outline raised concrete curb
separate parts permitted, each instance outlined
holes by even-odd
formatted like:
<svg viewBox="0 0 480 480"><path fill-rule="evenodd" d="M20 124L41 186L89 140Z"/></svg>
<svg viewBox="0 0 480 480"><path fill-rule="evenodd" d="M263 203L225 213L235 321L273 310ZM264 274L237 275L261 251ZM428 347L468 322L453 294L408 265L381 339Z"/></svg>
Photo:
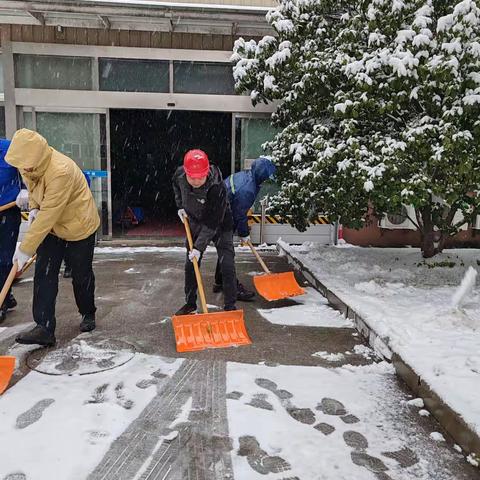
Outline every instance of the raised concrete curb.
<svg viewBox="0 0 480 480"><path fill-rule="evenodd" d="M445 430L467 455L472 455L478 462L480 458L480 436L466 423L461 415L449 406L433 391L425 380L415 372L414 367L410 365L399 355L390 348L388 337L381 337L371 328L367 321L316 277L311 270L281 245L277 244L278 251L287 258L288 262L301 272L307 281L324 296L332 307L342 312L345 316L353 321L357 330L378 355L387 361L392 362L397 374L409 387L413 392L415 396L420 397L424 400L425 406Z"/></svg>

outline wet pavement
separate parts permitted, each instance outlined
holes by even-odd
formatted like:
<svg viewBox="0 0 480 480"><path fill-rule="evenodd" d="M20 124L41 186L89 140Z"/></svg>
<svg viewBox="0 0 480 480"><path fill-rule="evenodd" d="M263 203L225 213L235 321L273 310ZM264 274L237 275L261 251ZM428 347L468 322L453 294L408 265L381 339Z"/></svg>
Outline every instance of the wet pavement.
<svg viewBox="0 0 480 480"><path fill-rule="evenodd" d="M257 310L290 311L301 316L301 310L288 310L299 303L292 299L270 303L257 296L254 302L240 303L253 345L180 354L176 352L171 316L183 303L183 272L184 252L180 249L160 249L142 252L119 248L114 251L102 248L95 256L94 263L97 285L97 330L91 334L79 334L80 317L76 311L70 280L61 278L57 309L57 345L52 349L34 349L13 345L14 334L31 323L32 271L14 286L19 306L0 327L11 327L0 331L0 354L16 354L22 363L14 377L14 384L20 381L33 368L43 364L53 386L56 374L44 366L48 354L60 373L75 374L76 364L57 358L65 352L77 359L82 356L81 344L93 347L107 341L119 345L128 345L127 350L162 358L167 364L181 358L175 372L138 379L135 389L155 388L155 393L135 419L104 448L102 460L91 466L88 479L216 479L330 480L347 479L460 479L478 479L478 472L448 442L436 442L429 434L441 431L437 423L410 403L409 393L385 364L377 362L353 328L345 327L299 326L270 322ZM213 251L206 254L202 267L208 305L222 306L222 295L211 292L216 255ZM253 290L252 273L261 270L250 253L237 253L237 268L240 281ZM50 399L38 398L31 413L28 409L18 421L23 425L32 415L40 423L42 409L52 409ZM272 272L285 271L290 267L275 251L262 252ZM115 358L106 355L99 370L117 367ZM0 461L0 480L14 480L14 474L3 470ZM101 384L92 394L94 399L104 398ZM122 394L115 390L116 400L126 409ZM307 285L301 276L296 274L300 284Z"/></svg>

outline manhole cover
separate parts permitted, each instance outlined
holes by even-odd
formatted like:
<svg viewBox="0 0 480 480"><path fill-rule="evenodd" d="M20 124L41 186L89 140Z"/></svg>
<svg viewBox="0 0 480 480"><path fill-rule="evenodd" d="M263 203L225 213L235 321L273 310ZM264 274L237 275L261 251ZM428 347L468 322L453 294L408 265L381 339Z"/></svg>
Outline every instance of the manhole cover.
<svg viewBox="0 0 480 480"><path fill-rule="evenodd" d="M97 339L98 340L91 339L87 340L79 339L73 341L66 347L49 352L44 358L41 355L42 350L36 350L28 357L27 362L29 368L38 372L50 375L83 375L92 374L119 367L132 359L135 353L135 347L129 343L117 340Z"/></svg>

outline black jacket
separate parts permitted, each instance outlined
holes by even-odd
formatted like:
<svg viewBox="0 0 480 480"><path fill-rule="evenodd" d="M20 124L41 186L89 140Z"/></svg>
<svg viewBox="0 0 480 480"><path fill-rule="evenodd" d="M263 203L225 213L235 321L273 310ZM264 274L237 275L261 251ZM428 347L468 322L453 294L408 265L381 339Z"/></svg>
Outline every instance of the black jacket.
<svg viewBox="0 0 480 480"><path fill-rule="evenodd" d="M177 208L179 209L184 208L188 216L194 241L194 247L202 253L218 232L229 231L233 230L233 223L231 211L227 199L226 187L223 183L222 175L219 169L216 165L211 164L209 173L205 184L199 188L193 188L187 181L183 166L179 167L176 171L173 177L173 186Z"/></svg>

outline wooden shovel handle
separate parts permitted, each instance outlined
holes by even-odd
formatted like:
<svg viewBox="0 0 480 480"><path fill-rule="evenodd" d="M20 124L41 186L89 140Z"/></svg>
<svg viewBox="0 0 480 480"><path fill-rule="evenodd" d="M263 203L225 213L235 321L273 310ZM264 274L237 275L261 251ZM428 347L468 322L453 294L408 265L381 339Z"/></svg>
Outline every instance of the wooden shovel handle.
<svg viewBox="0 0 480 480"><path fill-rule="evenodd" d="M33 256L27 261L22 270L21 273L23 273L33 264L36 259L36 254Z"/></svg>
<svg viewBox="0 0 480 480"><path fill-rule="evenodd" d="M1 206L0 207L0 212L3 211L7 210L15 206L16 206L16 202L15 201L8 203Z"/></svg>
<svg viewBox="0 0 480 480"><path fill-rule="evenodd" d="M18 270L18 266L17 262L15 262L10 272L0 293L0 306L2 305L15 278Z"/></svg>
<svg viewBox="0 0 480 480"><path fill-rule="evenodd" d="M256 257L262 267L265 272L265 273L269 274L271 273L270 271L262 259L257 251L249 239L246 243L247 243L250 248L252 252Z"/></svg>
<svg viewBox="0 0 480 480"><path fill-rule="evenodd" d="M193 264L195 272L200 299L203 313L208 313L208 311L202 279L198 263L196 258L193 259ZM188 218L184 218L184 224L187 236L190 251L193 250L193 241L189 224Z"/></svg>

